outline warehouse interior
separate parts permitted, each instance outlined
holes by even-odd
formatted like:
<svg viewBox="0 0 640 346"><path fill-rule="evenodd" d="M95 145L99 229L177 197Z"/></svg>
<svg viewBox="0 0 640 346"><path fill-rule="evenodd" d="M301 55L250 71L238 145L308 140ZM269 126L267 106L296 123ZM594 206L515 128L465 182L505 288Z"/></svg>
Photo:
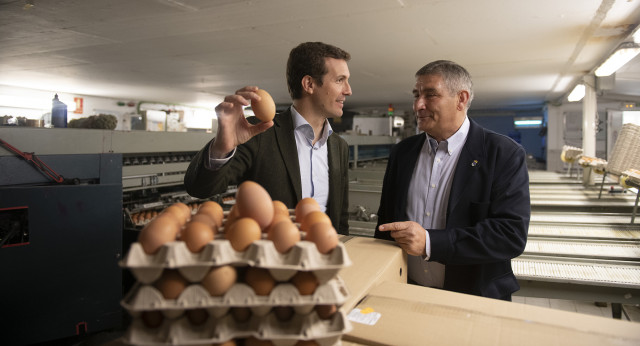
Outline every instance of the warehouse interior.
<svg viewBox="0 0 640 346"><path fill-rule="evenodd" d="M339 297L340 328L317 339L320 345L425 344L421 334L408 334L407 339L389 339L397 325L384 325L384 314L447 321L432 328L468 328L465 336L488 344L514 344L506 335L517 335L533 324L530 343L633 344L640 341L640 231L638 205L640 170L640 1L636 0L481 0L326 0L322 1L198 0L0 0L0 167L0 307L0 332L10 344L101 345L185 343L183 326L148 332L141 326L138 296L153 268L176 265L156 258L143 266L132 263L140 230L158 213L177 202L196 207L206 201L217 201L227 212L235 202L236 186L205 200L187 195L182 180L191 159L216 133L217 119L214 107L243 86L256 85L270 93L280 113L291 105L284 74L289 51L301 42L320 41L338 46L351 53L349 82L354 93L345 100L343 117L331 119L331 127L349 144L349 236L341 238L340 250L345 256L339 276L349 294ZM406 266L394 274L402 257L372 241L388 154L394 144L417 133L412 90L417 69L436 59L453 60L468 69L473 78L475 96L467 115L480 125L518 141L527 152L532 210L526 250L511 262L521 288L507 305L429 290L429 299L406 282ZM347 314L368 300L379 305L383 317L375 332ZM622 51L636 55L607 76L596 71L610 56ZM383 302L409 296L410 309L394 310ZM479 333L485 323L500 323L503 334ZM432 342L452 341L429 329ZM209 344L223 340L225 333L206 337ZM582 88L583 98L568 100L574 89ZM382 268L363 278L375 261ZM541 339L546 332L559 334L556 339ZM63 125L59 124L59 106L65 109ZM286 337L273 344L295 344ZM183 318L166 312L164 318L170 320Z"/></svg>

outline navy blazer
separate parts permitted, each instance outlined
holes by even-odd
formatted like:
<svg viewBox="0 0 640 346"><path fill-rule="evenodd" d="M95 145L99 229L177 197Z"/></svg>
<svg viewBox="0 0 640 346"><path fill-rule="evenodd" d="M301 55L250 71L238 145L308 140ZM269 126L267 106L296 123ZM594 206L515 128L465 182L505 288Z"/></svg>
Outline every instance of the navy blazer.
<svg viewBox="0 0 640 346"><path fill-rule="evenodd" d="M236 185L246 180L256 181L268 191L272 199L281 201L291 209L295 207L302 195L302 189L299 164L291 111L289 109L275 116L274 125L263 133L255 136L245 143L237 147L236 153L231 160L217 171L210 171L204 165L209 156L210 141L192 160L184 177L185 188L190 195L201 198L207 198L219 193L224 193L229 185ZM340 234L348 235L348 143L334 132L327 139L329 168L329 191L327 211L334 227ZM256 118L250 116L249 121L254 124L260 121Z"/></svg>
<svg viewBox="0 0 640 346"><path fill-rule="evenodd" d="M510 260L522 254L526 243L530 214L529 180L524 149L509 137L484 129L471 119L468 136L456 166L447 208L445 229L429 229L431 244L431 260L446 265L444 289L452 291L500 299L510 299L511 294L520 288L511 267ZM410 181L421 149L427 136L423 133L403 140L392 149L384 179L378 217L378 225L398 221L408 221L407 210L407 199ZM392 240L389 232L380 232L376 226L375 237Z"/></svg>

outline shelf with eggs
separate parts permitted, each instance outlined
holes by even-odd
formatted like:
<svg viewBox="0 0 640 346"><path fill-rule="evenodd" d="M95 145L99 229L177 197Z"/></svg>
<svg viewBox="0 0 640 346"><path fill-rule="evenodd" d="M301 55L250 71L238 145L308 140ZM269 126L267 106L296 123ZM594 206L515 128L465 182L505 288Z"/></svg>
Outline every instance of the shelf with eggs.
<svg viewBox="0 0 640 346"><path fill-rule="evenodd" d="M174 319L167 318L157 311L150 311L141 313L133 319L132 326L124 336L124 341L131 344L158 345L178 344L183 345L221 344L226 342L230 345L240 344L249 345L327 345L340 345L341 336L351 329L344 313L338 311L326 316L326 309L316 309L311 313L303 315L297 315L285 306L276 308L263 316L253 315L243 308L232 308L228 314L218 317L209 314L203 309L188 310L182 315Z"/></svg>
<svg viewBox="0 0 640 346"><path fill-rule="evenodd" d="M337 235L326 214L322 213L313 199L303 199L292 212L279 201L272 201L264 189L254 182L245 182L237 189L236 203L229 212L223 213L219 205L211 203L203 204L194 215L164 212L159 215L141 231L138 243L134 243L129 253L120 265L131 270L140 282L149 284L153 282L153 287L147 286L141 300L151 302L134 309L136 314L142 310L148 314L161 311L163 316L189 312L192 306L185 310L185 302L176 303L177 296L172 297L162 294L165 303L174 304L172 308L162 309L162 299L158 299L157 284L163 280L157 278L168 272L177 273L200 288L185 288L185 297L200 292L200 302L213 302L202 293L209 271L229 267L241 273L242 278L248 275L270 276L277 284L273 294L258 294L254 286L247 283L235 283L229 292L236 290L244 292L245 306L232 305L223 298L220 307L210 306L208 311L216 316L227 307L232 313L238 309L248 309L254 314L285 308L294 310L296 320L305 319L308 314L301 313L324 307L337 311L349 292L337 275L340 269L351 264L343 245L338 242ZM313 276L314 291L305 294L297 293L296 278ZM247 284L253 289L254 295L247 294ZM294 341L302 335L291 335ZM351 327L345 321L345 330ZM124 300L124 306L132 300ZM127 297L135 296L135 291ZM179 208L172 208L176 213Z"/></svg>
<svg viewBox="0 0 640 346"><path fill-rule="evenodd" d="M275 277L292 276L297 271L312 271L323 281L336 275L339 270L351 264L343 244L338 241L338 236L327 215L320 211L315 200L310 198L301 200L294 211L290 211L283 203L271 200L267 192L258 184L246 181L238 188L237 197L238 203L226 214L217 203L210 201L203 203L193 216L184 205L176 204L166 209L142 229L137 243L133 243L121 266L132 271L137 280L148 283L158 278L163 268L176 268L193 282L201 279L211 267L228 264L253 266L269 269Z"/></svg>

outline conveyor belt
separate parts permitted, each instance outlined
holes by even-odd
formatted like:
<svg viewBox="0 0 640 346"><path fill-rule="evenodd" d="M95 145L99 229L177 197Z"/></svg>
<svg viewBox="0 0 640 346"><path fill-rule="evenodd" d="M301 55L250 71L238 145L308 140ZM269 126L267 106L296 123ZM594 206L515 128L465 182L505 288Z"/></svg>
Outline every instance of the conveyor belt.
<svg viewBox="0 0 640 346"><path fill-rule="evenodd" d="M628 242L595 240L580 240L576 239L572 240L556 239L528 238L524 254L529 255L547 255L567 257L573 257L603 259L611 259L633 261L640 259L640 242Z"/></svg>
<svg viewBox="0 0 640 346"><path fill-rule="evenodd" d="M545 281L550 281L564 283L579 283L589 285L617 287L624 287L640 289L640 263L632 263L620 261L592 260L584 260L573 258L569 259L561 258L555 258L543 256L521 256L512 260L512 268L518 279L529 280L534 280L545 279Z"/></svg>
<svg viewBox="0 0 640 346"><path fill-rule="evenodd" d="M531 217L531 222L558 223L563 225L568 224L597 224L620 225L629 224L629 214L597 213L583 213L575 212L569 213L545 211L540 211L538 212L532 212Z"/></svg>
<svg viewBox="0 0 640 346"><path fill-rule="evenodd" d="M530 223L528 234L531 237L544 237L594 239L613 240L635 240L640 241L640 226L619 225L613 226L609 225L585 224L567 224L557 225L559 224L535 223Z"/></svg>

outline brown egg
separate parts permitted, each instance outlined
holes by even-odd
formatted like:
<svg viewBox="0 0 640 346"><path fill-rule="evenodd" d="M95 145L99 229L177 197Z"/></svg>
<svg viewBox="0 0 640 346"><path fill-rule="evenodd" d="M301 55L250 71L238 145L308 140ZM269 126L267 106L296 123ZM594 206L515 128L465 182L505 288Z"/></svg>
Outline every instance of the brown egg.
<svg viewBox="0 0 640 346"><path fill-rule="evenodd" d="M236 204L240 217L248 217L254 219L259 225L261 230L266 229L272 221L274 213L272 200L267 191L260 185L252 181L246 181L238 186L238 190L236 194Z"/></svg>
<svg viewBox="0 0 640 346"><path fill-rule="evenodd" d="M276 200L273 201L274 211L274 218L276 214L277 215L282 215L288 217L289 217L289 209L283 202Z"/></svg>
<svg viewBox="0 0 640 346"><path fill-rule="evenodd" d="M191 215L191 210L186 204L179 202L175 203L168 207L163 210L162 213L173 213L177 217L181 224L182 225L183 225L190 219Z"/></svg>
<svg viewBox="0 0 640 346"><path fill-rule="evenodd" d="M215 221L217 226L221 227L224 216L223 208L216 202L212 201L207 201L202 203L199 208L197 214L204 214L209 216Z"/></svg>
<svg viewBox="0 0 640 346"><path fill-rule="evenodd" d="M193 253L197 253L201 252L206 245L214 239L214 232L212 228L208 225L204 223L195 221L189 221L185 226L184 230L181 233L181 238L184 242L188 249Z"/></svg>
<svg viewBox="0 0 640 346"><path fill-rule="evenodd" d="M330 304L326 305L319 305L315 306L315 310L318 316L322 319L330 319L337 311L337 306L334 304Z"/></svg>
<svg viewBox="0 0 640 346"><path fill-rule="evenodd" d="M155 328L159 327L162 323L164 319L164 317L161 311L154 310L156 311L143 311L141 315L141 318L145 326L149 328Z"/></svg>
<svg viewBox="0 0 640 346"><path fill-rule="evenodd" d="M319 346L318 342L317 342L314 340L298 340L294 346Z"/></svg>
<svg viewBox="0 0 640 346"><path fill-rule="evenodd" d="M215 343L211 345L215 346L236 346L236 344L235 340L231 339L231 340L226 341L222 343Z"/></svg>
<svg viewBox="0 0 640 346"><path fill-rule="evenodd" d="M304 219L304 218L309 212L317 210L320 211L320 208L316 200L310 197L308 197L300 200L297 204L295 210L295 218L296 222L301 223Z"/></svg>
<svg viewBox="0 0 640 346"><path fill-rule="evenodd" d="M290 218L289 216L285 216L281 214L274 214L274 217L271 223L267 228L267 229L262 232L265 233L269 233L274 226L279 223L283 221L287 221L293 223Z"/></svg>
<svg viewBox="0 0 640 346"><path fill-rule="evenodd" d="M174 241L176 238L181 226L175 216L171 215L160 215L148 223L140 232L138 240L146 254L154 254L165 244Z"/></svg>
<svg viewBox="0 0 640 346"><path fill-rule="evenodd" d="M277 306L272 309L277 319L281 321L287 321L291 319L295 313L293 307L289 306Z"/></svg>
<svg viewBox="0 0 640 346"><path fill-rule="evenodd" d="M230 243L234 250L241 252L245 251L254 241L261 239L261 229L257 222L251 218L243 217L234 222L228 229L225 229L225 237Z"/></svg>
<svg viewBox="0 0 640 346"><path fill-rule="evenodd" d="M312 272L302 271L298 271L290 280L292 284L296 287L301 295L310 295L314 293L319 283L316 277Z"/></svg>
<svg viewBox="0 0 640 346"><path fill-rule="evenodd" d="M239 215L238 208L234 204L230 209L225 222L224 225L225 230L229 228L240 216Z"/></svg>
<svg viewBox="0 0 640 346"><path fill-rule="evenodd" d="M331 220L327 214L318 210L310 211L310 212L306 214L300 226L300 230L305 232L309 232L312 226L318 223L325 223L331 225Z"/></svg>
<svg viewBox="0 0 640 346"><path fill-rule="evenodd" d="M272 97L268 92L262 89L259 89L255 92L261 97L260 101L251 99L251 107L256 117L263 122L271 121L274 117L276 112L276 107Z"/></svg>
<svg viewBox="0 0 640 346"><path fill-rule="evenodd" d="M242 323L248 321L251 317L252 313L250 308L246 307L231 307L230 312L235 321Z"/></svg>
<svg viewBox="0 0 640 346"><path fill-rule="evenodd" d="M201 281L202 286L209 292L211 296L222 296L236 283L237 279L237 273L235 268L229 265L223 265L225 266L214 267L209 271Z"/></svg>
<svg viewBox="0 0 640 346"><path fill-rule="evenodd" d="M245 281L254 291L256 295L263 296L268 296L275 286L276 282L267 269L253 267L249 267L246 271L245 276Z"/></svg>
<svg viewBox="0 0 640 346"><path fill-rule="evenodd" d="M217 233L218 227L215 222L210 216L205 214L198 213L194 215L191 218L190 222L200 222L205 224L209 226L213 230L214 234Z"/></svg>
<svg viewBox="0 0 640 346"><path fill-rule="evenodd" d="M185 311L185 314L187 318L192 325L200 325L204 323L207 319L209 315L208 316L208 312L204 309L191 309Z"/></svg>
<svg viewBox="0 0 640 346"><path fill-rule="evenodd" d="M161 277L153 285L160 291L164 298L169 299L177 299L184 290L189 284L187 280L176 270L167 269L163 271L163 272Z"/></svg>
<svg viewBox="0 0 640 346"><path fill-rule="evenodd" d="M325 254L329 253L338 245L339 239L338 235L336 231L331 224L321 223L317 223L312 225L310 229L307 233L305 240L315 243L317 248L320 253Z"/></svg>
<svg viewBox="0 0 640 346"><path fill-rule="evenodd" d="M244 341L244 345L247 346L272 346L275 344L269 340L264 340L258 339L252 336L247 338Z"/></svg>
<svg viewBox="0 0 640 346"><path fill-rule="evenodd" d="M272 241L277 251L281 253L285 253L289 252L291 248L295 246L301 239L300 230L299 232L298 227L289 220L284 220L271 227L267 235L267 239Z"/></svg>

